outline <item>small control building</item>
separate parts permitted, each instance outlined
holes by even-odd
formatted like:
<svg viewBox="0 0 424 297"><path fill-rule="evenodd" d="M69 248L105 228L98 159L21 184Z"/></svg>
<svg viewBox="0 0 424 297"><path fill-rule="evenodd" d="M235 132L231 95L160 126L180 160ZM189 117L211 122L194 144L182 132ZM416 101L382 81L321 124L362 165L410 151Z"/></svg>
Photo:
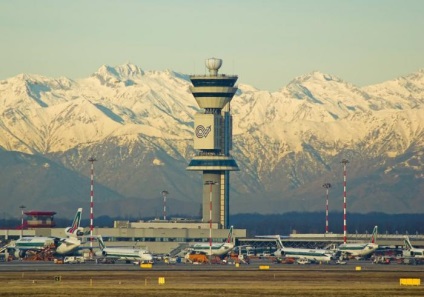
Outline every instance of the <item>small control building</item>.
<svg viewBox="0 0 424 297"><path fill-rule="evenodd" d="M29 211L24 213L26 216L26 220L24 220L24 229L33 228L51 228L55 227L54 214L55 216L56 212L50 211Z"/></svg>

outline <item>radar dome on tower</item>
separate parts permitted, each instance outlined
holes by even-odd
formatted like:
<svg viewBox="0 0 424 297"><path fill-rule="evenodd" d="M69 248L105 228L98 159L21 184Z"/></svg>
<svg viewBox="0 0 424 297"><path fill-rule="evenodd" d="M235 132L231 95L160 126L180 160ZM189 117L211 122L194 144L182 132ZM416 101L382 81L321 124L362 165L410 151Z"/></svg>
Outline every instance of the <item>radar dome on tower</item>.
<svg viewBox="0 0 424 297"><path fill-rule="evenodd" d="M211 76L216 76L220 67L222 66L222 59L212 58L210 58L205 60L205 64L208 69Z"/></svg>

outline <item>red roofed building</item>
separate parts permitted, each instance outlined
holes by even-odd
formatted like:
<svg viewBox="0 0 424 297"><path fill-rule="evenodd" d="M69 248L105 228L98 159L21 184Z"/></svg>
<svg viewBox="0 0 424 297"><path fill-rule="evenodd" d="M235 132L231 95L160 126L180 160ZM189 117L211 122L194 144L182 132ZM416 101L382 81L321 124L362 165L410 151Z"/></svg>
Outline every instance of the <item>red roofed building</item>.
<svg viewBox="0 0 424 297"><path fill-rule="evenodd" d="M51 228L55 226L54 217L55 213L57 212L47 211L29 211L23 213L27 216L25 221L24 222L24 229L31 228Z"/></svg>

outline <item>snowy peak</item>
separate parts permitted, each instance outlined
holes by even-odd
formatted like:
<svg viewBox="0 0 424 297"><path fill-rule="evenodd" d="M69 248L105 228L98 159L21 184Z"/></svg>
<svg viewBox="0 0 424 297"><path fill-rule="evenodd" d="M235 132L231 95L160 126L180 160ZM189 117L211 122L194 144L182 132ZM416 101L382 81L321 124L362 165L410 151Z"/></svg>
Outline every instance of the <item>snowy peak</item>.
<svg viewBox="0 0 424 297"><path fill-rule="evenodd" d="M124 64L117 66L113 67L108 65L104 65L99 68L92 76L98 76L105 77L112 76L116 78L117 79L122 79L120 80L127 79L140 78L144 75L144 71L139 67L133 64Z"/></svg>
<svg viewBox="0 0 424 297"><path fill-rule="evenodd" d="M12 109L26 109L44 107L67 101L68 99L63 94L76 87L77 83L70 79L63 77L55 78L51 78L38 75L21 74L6 80L0 81L0 102L3 109L11 108ZM51 96L49 95L55 92L55 96Z"/></svg>
<svg viewBox="0 0 424 297"><path fill-rule="evenodd" d="M410 74L405 77L405 79L418 82L418 83L423 84L424 82L424 68L422 69L420 69L416 72Z"/></svg>
<svg viewBox="0 0 424 297"><path fill-rule="evenodd" d="M373 108L371 102L369 102L370 96L357 87L344 81L338 77L329 74L325 74L318 71L315 71L306 75L298 77L291 81L287 86L280 90L280 94L286 98L292 98L301 100L311 105L307 108L321 108L328 115L325 115L321 112L319 116L325 119L336 118L343 118L354 112L363 112Z"/></svg>
<svg viewBox="0 0 424 297"><path fill-rule="evenodd" d="M329 74L325 74L318 71L315 71L306 75L300 76L291 81L286 87L281 90L281 92L287 91L297 99L308 99L312 102L317 103L322 103L328 98L345 97L348 92L350 97L352 92L356 93L360 93L359 89L353 85L345 82L341 79L335 76ZM361 97L366 97L366 95L362 93Z"/></svg>
<svg viewBox="0 0 424 297"><path fill-rule="evenodd" d="M63 77L54 78L46 77L41 75L27 74L20 74L16 76L8 79L4 81L0 81L0 85L7 85L7 84L20 86L27 85L43 85L51 87L53 89L68 89L72 87L75 82L69 78Z"/></svg>
<svg viewBox="0 0 424 297"><path fill-rule="evenodd" d="M344 81L338 77L333 75L323 73L319 71L313 71L311 73L297 77L289 83L292 84L302 84L307 82L312 83L333 82L343 83Z"/></svg>
<svg viewBox="0 0 424 297"><path fill-rule="evenodd" d="M156 70L145 72L139 67L133 64L125 64L113 67L106 65L101 66L100 68L87 79L80 80L80 82L87 81L90 85L94 80L96 84L99 84L111 88L127 87L135 85L143 85L150 88L161 87L168 87L168 85L165 81L171 83L173 88L175 86L175 82L177 79L177 85L180 85L182 81L189 83L189 76L169 70L161 71L154 71Z"/></svg>
<svg viewBox="0 0 424 297"><path fill-rule="evenodd" d="M375 85L364 87L363 90L368 93L383 100L393 108L398 109L421 108L424 104L424 69L417 71L417 72Z"/></svg>
<svg viewBox="0 0 424 297"><path fill-rule="evenodd" d="M113 86L122 82L123 82L125 86L133 85L135 80L141 79L145 72L139 67L133 64L126 64L122 65L113 67L106 65L101 66L95 73L90 76L96 78L97 78L101 84L109 86Z"/></svg>

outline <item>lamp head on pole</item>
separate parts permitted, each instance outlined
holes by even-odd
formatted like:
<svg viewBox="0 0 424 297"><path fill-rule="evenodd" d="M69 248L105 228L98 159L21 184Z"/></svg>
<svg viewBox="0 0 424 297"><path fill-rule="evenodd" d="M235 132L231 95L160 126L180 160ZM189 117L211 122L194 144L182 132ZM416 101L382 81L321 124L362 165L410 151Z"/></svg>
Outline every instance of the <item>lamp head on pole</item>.
<svg viewBox="0 0 424 297"><path fill-rule="evenodd" d="M220 184L218 182L210 181L205 181L205 183L203 184L208 185L215 185Z"/></svg>
<svg viewBox="0 0 424 297"><path fill-rule="evenodd" d="M97 159L93 157L91 157L87 160L90 162L94 162L98 160Z"/></svg>
<svg viewBox="0 0 424 297"><path fill-rule="evenodd" d="M340 162L343 163L345 165L350 162L346 159L344 159Z"/></svg>

